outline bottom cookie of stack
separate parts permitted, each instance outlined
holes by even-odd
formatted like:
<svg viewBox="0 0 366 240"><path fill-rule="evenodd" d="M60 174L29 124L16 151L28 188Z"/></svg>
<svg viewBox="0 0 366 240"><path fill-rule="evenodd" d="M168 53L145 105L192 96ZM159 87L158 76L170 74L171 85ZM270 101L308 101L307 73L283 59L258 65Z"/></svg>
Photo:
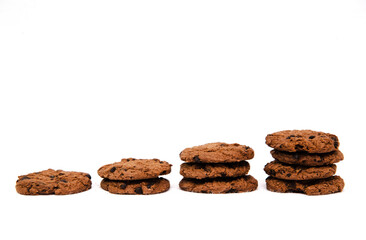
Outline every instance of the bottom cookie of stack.
<svg viewBox="0 0 366 240"><path fill-rule="evenodd" d="M266 180L267 189L274 192L288 193L289 192L299 193L303 193L307 195L322 195L334 193L341 192L345 186L344 181L341 177L337 176L333 176L328 178L313 180L307 180L303 181L299 180L298 181L290 180L284 180L275 178L270 176Z"/></svg>
<svg viewBox="0 0 366 240"><path fill-rule="evenodd" d="M258 186L257 180L253 177L249 175L245 175L245 176L233 178L223 178L201 179L192 179L184 178L180 181L179 186L182 190L191 192L202 193L216 193L214 194L223 193L233 193L248 192L256 190Z"/></svg>
<svg viewBox="0 0 366 240"><path fill-rule="evenodd" d="M103 179L101 183L101 188L111 193L118 194L131 194L135 195L138 194L146 195L162 193L168 191L170 187L170 184L168 180L160 177L160 178L149 179L141 180L136 180L122 181Z"/></svg>

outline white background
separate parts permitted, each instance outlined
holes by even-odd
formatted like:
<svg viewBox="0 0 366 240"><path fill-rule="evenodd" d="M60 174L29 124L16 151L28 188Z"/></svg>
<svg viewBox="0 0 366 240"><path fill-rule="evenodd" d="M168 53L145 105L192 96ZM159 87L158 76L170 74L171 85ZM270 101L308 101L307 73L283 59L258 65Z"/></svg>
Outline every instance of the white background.
<svg viewBox="0 0 366 240"><path fill-rule="evenodd" d="M366 1L278 0L233 1L173 0L124 1L66 0L59 1L43 0L0 0L0 157L2 165L1 182L1 239L295 239L344 239L353 235L355 239L364 239L365 194L365 88L362 84L366 79ZM344 178L346 185L343 193L311 197L299 194L283 194L270 192L265 189L264 165L272 159L264 142L266 134L285 129L312 129L338 134L345 160L338 164L338 174ZM250 193L215 195L189 193L179 190L179 154L184 148L215 141L236 142L250 146L256 151L249 173L259 180L258 190ZM97 169L104 164L119 161L122 157L157 158L173 163L172 173L167 177L171 182L171 190L164 194L149 196L135 196L113 195L100 189ZM15 192L16 176L49 168L87 172L92 175L93 187L87 192L66 196L21 196Z"/></svg>

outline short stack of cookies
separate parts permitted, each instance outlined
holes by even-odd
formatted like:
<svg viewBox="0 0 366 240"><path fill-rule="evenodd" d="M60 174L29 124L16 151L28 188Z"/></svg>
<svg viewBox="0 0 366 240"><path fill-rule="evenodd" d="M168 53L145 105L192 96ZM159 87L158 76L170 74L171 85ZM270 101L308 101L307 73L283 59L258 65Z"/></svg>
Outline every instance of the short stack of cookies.
<svg viewBox="0 0 366 240"><path fill-rule="evenodd" d="M104 165L97 171L100 177L104 178L101 183L101 188L111 193L118 194L147 195L160 193L168 191L170 187L170 184L168 180L158 176L170 174L172 165L165 161L161 161L158 159L143 159L127 158L115 163Z"/></svg>
<svg viewBox="0 0 366 240"><path fill-rule="evenodd" d="M256 190L258 186L258 183L256 179L248 174L250 167L249 163L246 160L252 159L254 156L254 152L252 148L244 145L216 142L184 149L180 154L181 160L186 161L181 166L180 173L184 178L180 181L179 186L182 190L191 192L204 193L212 193L216 194L221 193L232 193L247 192Z"/></svg>
<svg viewBox="0 0 366 240"><path fill-rule="evenodd" d="M344 186L344 182L342 178L338 176L334 176L337 166L333 164L343 160L343 156L342 152L338 150L339 142L337 135L309 130L286 130L267 135L266 140L266 144L275 149L270 152L275 160L269 163L265 166L264 171L270 176L266 179L267 189L276 192L294 192L303 193L307 195L322 195L334 193L343 191Z"/></svg>

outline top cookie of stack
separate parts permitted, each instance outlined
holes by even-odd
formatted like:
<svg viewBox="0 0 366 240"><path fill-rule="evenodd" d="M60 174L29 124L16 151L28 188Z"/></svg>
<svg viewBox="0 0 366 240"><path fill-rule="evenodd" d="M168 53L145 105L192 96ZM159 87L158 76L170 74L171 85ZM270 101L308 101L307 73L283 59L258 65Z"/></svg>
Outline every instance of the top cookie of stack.
<svg viewBox="0 0 366 240"><path fill-rule="evenodd" d="M215 142L184 149L180 154L181 160L186 161L181 166L180 174L185 178L178 184L182 190L193 192L206 193L229 193L253 191L257 188L257 180L247 174L250 168L249 163L245 161L254 158L254 150L247 146L238 144L230 144L219 142Z"/></svg>
<svg viewBox="0 0 366 240"><path fill-rule="evenodd" d="M319 195L342 191L344 184L343 180L338 176L333 176L336 171L336 163L344 159L342 152L338 150L339 142L337 135L309 130L286 130L267 135L266 140L266 144L275 149L270 152L276 160L267 164L264 170L270 177L266 179L268 189L273 191L282 192L301 192L310 195ZM334 185L334 188L329 188L328 185Z"/></svg>

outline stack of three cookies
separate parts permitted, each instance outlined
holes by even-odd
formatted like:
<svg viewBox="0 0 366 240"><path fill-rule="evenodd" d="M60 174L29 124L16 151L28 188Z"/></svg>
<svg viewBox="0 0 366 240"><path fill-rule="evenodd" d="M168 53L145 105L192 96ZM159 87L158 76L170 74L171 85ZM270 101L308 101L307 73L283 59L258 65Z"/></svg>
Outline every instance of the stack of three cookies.
<svg viewBox="0 0 366 240"><path fill-rule="evenodd" d="M336 172L336 163L344 159L342 152L338 150L339 144L338 137L332 134L307 130L286 130L267 135L266 140L266 144L274 149L270 154L276 159L265 166L264 171L270 176L266 179L267 189L276 192L296 192L303 193L307 195L321 195L334 193L343 191L344 186L344 182L342 178L338 176L333 176Z"/></svg>
<svg viewBox="0 0 366 240"><path fill-rule="evenodd" d="M98 175L103 178L104 178L101 183L101 188L111 193L118 194L127 194L138 195L140 194L147 195L160 193L168 191L170 187L170 183L167 179L159 177L161 175L170 174L172 165L165 161L161 161L158 159L143 159L127 158L115 163L104 165L98 171Z"/></svg>
<svg viewBox="0 0 366 240"><path fill-rule="evenodd" d="M253 159L254 155L254 150L247 146L236 144L228 144L219 142L217 143L211 143L184 149L180 154L181 160L186 161L181 166L180 173L184 178L180 181L179 186L182 190L191 192L204 193L236 193L253 191L257 189L258 183L256 179L248 174L250 167L249 163L245 160Z"/></svg>

